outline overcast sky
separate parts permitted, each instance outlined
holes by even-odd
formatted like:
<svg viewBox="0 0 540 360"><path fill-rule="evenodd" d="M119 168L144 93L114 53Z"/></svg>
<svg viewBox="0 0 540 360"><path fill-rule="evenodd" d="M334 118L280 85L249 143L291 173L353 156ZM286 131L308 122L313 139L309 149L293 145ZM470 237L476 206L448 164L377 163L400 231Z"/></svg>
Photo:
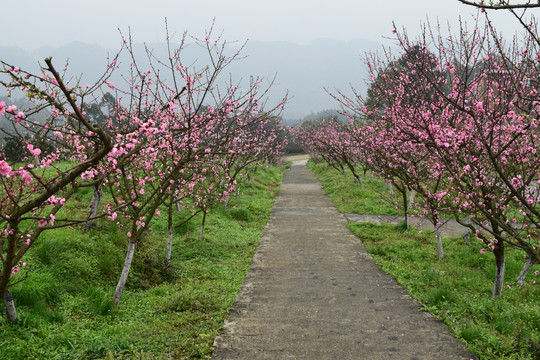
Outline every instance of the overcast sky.
<svg viewBox="0 0 540 360"><path fill-rule="evenodd" d="M270 0L51 0L2 0L2 18L0 22L0 45L15 45L27 50L34 50L45 45L59 46L74 41L79 41L117 49L119 42L118 27L125 31L130 25L136 42L160 42L164 40L164 19L168 18L170 30L181 34L185 29L191 34L200 36L210 26L212 19L216 18L216 29L224 31L224 38L228 40L260 40L283 41L305 44L317 38L332 38L346 40L361 38L384 42L384 36L391 36L392 20L400 27L405 26L410 33L417 33L421 23L428 17L432 20L449 21L455 25L460 14L468 20L477 11L454 0ZM494 21L504 33L514 33L520 26L506 11L494 15Z"/></svg>

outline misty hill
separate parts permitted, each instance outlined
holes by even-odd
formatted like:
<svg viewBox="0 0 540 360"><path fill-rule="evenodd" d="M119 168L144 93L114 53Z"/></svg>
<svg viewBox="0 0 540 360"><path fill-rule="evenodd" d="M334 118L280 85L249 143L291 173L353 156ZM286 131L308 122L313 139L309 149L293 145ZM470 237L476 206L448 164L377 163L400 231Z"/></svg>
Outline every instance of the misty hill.
<svg viewBox="0 0 540 360"><path fill-rule="evenodd" d="M367 78L367 72L361 60L366 51L374 51L379 47L378 43L367 40L357 40L346 42L330 39L319 39L307 45L302 45L285 42L248 42L241 54L246 57L231 65L227 70L235 81L242 79L247 83L251 75L264 77L268 82L276 77L270 96L269 102L275 104L288 91L290 99L283 114L284 118L293 119L300 119L310 114L319 112L326 109L338 108L338 104L323 90L327 88L331 91L337 88L348 92L351 83L359 92L365 92L365 82ZM17 47L0 47L0 59L16 66L34 71L39 70L38 61L42 63L44 58L52 56L54 64L61 69L69 58L69 74L77 78L82 75L82 84L94 82L104 71L108 55L113 56L116 51L95 45L74 42L57 48L42 47L30 53ZM201 59L197 64L199 68L205 66L206 56L200 46L187 46L185 53L187 63ZM157 58L167 59L165 44L149 44ZM136 46L137 59L145 60L143 44ZM129 63L126 57L121 62Z"/></svg>

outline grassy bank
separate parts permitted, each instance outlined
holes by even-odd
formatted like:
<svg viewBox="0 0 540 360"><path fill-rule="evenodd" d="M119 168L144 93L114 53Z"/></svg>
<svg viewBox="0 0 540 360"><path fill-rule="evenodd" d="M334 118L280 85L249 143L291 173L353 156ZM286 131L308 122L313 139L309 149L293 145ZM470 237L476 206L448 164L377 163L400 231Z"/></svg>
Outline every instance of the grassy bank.
<svg viewBox="0 0 540 360"><path fill-rule="evenodd" d="M0 359L185 359L208 358L212 351L212 344L242 283L270 213L284 169L274 168L261 168L252 184L241 186L241 197L231 200L227 209L212 210L207 217L204 240L199 242L200 216L175 231L171 265L165 265L165 249L167 238L167 220L165 215L157 219L150 232L137 247L133 267L120 307L113 307L111 299L124 259L127 241L124 234L108 220L100 220L96 227L87 232L76 229L60 229L46 233L25 261L32 266L27 280L10 288L17 303L20 320L18 324L9 327L2 318L0 322ZM91 193L80 193L81 203L88 203Z"/></svg>
<svg viewBox="0 0 540 360"><path fill-rule="evenodd" d="M401 214L391 202L383 200L381 192L383 185L382 180L377 178L371 179L370 173L363 176L364 189L362 190L359 184L353 180L351 175L344 177L341 173L330 167L325 163L313 163L311 160L308 164L308 168L313 171L319 180L323 184L325 192L333 201L338 210L343 213L371 214L386 215L399 215Z"/></svg>
<svg viewBox="0 0 540 360"><path fill-rule="evenodd" d="M425 308L447 324L454 332L457 338L465 342L471 352L477 354L480 359L540 359L540 276L535 276L535 271L540 271L540 266L536 264L530 272L525 285L520 288L514 284L524 262L522 251L508 250L506 257L505 289L500 297L493 301L491 295L495 270L493 254L480 254L482 244L474 240L467 244L460 238L444 238L445 258L438 261L434 235L429 233L419 234L417 230L404 230L403 226L366 224L351 224L350 228L362 241L381 268L399 281ZM364 179L366 190L360 190L358 184L353 183L350 176L345 178L335 170L323 164L310 164L311 167L338 208L343 212L386 214L390 211L388 203L381 202L382 183L371 181L367 175Z"/></svg>

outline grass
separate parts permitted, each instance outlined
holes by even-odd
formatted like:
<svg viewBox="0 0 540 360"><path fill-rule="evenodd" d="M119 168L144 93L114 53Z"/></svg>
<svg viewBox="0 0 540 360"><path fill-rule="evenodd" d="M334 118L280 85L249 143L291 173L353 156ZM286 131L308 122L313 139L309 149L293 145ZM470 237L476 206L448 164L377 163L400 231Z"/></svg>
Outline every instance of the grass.
<svg viewBox="0 0 540 360"><path fill-rule="evenodd" d="M434 234L420 234L415 230L405 230L402 225L383 225L350 223L350 228L362 241L380 267L395 278L414 297L421 303L424 309L446 323L458 339L466 343L469 349L481 359L529 360L540 359L540 276L535 276L535 271L540 271L540 265L535 265L529 274L525 285L521 287L515 286L516 278L524 263L523 253L517 250L507 250L506 258L505 291L495 300L490 300L495 271L494 258L491 254L480 255L482 244L473 240L468 243L456 238L443 238L446 259L438 260ZM382 214L388 213L391 209L380 200L382 186L365 181L366 191L374 191L371 195L365 195L349 177L345 178L336 171L323 164L310 164L311 167L323 183L324 188L342 212Z"/></svg>
<svg viewBox="0 0 540 360"><path fill-rule="evenodd" d="M251 185L242 185L241 196L231 200L227 209L214 209L208 214L204 241L198 240L201 215L175 231L171 265L165 265L166 227L166 215L158 218L152 229L137 247L133 266L120 306L113 306L111 299L122 266L126 248L125 235L113 224L103 219L90 231L62 229L46 232L24 260L32 266L27 280L12 287L20 320L15 326L7 326L4 319L0 320L0 359L206 359L211 355L213 342L240 288L270 213L284 169L270 167L257 170L257 177ZM79 195L82 204L88 203L92 193L83 188Z"/></svg>
<svg viewBox="0 0 540 360"><path fill-rule="evenodd" d="M397 210L395 205L389 202L384 200L381 193L383 186L382 180L375 178L372 181L369 173L361 176L364 186L364 190L362 190L359 184L353 181L353 177L349 175L345 177L340 173L325 163L316 163L309 161L308 167L317 177L322 184L326 193L333 201L338 210L343 213L371 214L384 215L401 215L401 212Z"/></svg>

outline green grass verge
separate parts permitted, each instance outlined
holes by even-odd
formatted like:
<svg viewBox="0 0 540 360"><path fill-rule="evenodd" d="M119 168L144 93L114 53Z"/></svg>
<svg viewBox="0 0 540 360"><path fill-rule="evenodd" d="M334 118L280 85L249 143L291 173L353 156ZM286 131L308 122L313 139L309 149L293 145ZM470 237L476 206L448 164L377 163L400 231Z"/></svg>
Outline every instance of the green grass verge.
<svg viewBox="0 0 540 360"><path fill-rule="evenodd" d="M361 176L364 186L364 190L362 190L359 184L354 181L353 177L349 174L345 177L340 173L325 163L315 163L309 160L308 167L316 176L323 185L325 192L333 201L338 210L343 213L371 214L384 215L400 215L401 213L396 208L396 206L388 201L383 200L382 191L383 185L382 180L375 177L372 181L369 173Z"/></svg>
<svg viewBox="0 0 540 360"><path fill-rule="evenodd" d="M438 260L434 235L419 234L416 230L404 231L403 226L350 223L350 228L362 241L380 267L392 276L431 313L444 322L453 330L457 338L465 342L471 352L477 354L480 359L531 360L540 358L540 276L535 276L535 271L540 271L540 265L535 265L529 274L525 285L521 287L515 286L516 278L524 263L522 251L508 250L506 257L506 287L502 295L493 301L491 295L495 271L494 258L490 253L480 254L481 244L474 240L467 244L461 239L443 238L445 259ZM324 164L310 164L328 194L342 212L388 214L390 210L387 204L380 201L382 185L373 186L365 181L366 191L359 190L359 186ZM364 194L370 191L374 194Z"/></svg>
<svg viewBox="0 0 540 360"><path fill-rule="evenodd" d="M100 220L96 227L87 232L76 229L59 229L44 234L25 260L32 266L28 279L12 287L20 319L18 324L11 326L0 320L0 359L208 359L213 350L212 345L239 290L270 214L285 168L260 168L253 183L241 187L241 196L230 201L228 209L213 209L207 217L204 240L199 242L200 215L175 232L171 264L167 267L164 261L167 236L166 216L157 219L151 230L137 247L133 266L120 306L114 308L111 299L122 266L127 244L124 234L106 220ZM80 194L82 203L92 196L85 190Z"/></svg>

